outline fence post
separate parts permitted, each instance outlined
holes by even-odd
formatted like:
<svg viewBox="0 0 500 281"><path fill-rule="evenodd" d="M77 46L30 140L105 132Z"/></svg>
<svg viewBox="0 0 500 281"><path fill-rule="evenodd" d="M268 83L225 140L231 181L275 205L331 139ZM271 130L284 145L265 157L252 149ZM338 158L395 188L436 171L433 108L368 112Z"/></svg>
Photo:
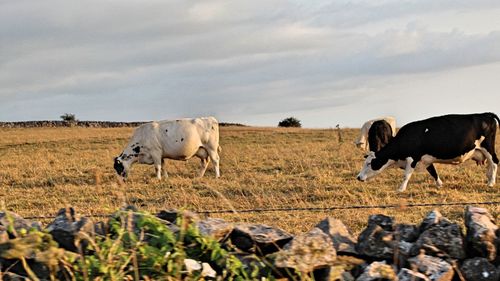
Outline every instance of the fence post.
<svg viewBox="0 0 500 281"><path fill-rule="evenodd" d="M339 143L343 143L343 141L341 131L339 124L338 125L337 123L336 128L338 132L338 139Z"/></svg>

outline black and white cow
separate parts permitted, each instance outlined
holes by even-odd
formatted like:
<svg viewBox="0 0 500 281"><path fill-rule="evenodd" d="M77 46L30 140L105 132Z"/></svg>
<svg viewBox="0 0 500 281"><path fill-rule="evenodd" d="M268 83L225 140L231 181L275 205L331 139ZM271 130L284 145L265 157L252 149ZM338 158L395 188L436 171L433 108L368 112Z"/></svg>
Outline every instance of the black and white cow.
<svg viewBox="0 0 500 281"><path fill-rule="evenodd" d="M383 120L379 120L374 122L370 127L368 133L368 140L369 148L370 152L377 152L383 147L388 144L393 137L394 132L390 125L387 121ZM437 172L433 164L430 164L426 169L432 177L436 179L438 187L442 185L442 183L438 176ZM405 161L398 161L395 166L405 170L406 165Z"/></svg>
<svg viewBox="0 0 500 281"><path fill-rule="evenodd" d="M402 127L394 138L378 152L370 152L361 171L356 178L360 181L364 181L378 174L388 167L393 165L404 166L405 174L403 182L399 187L399 191L405 191L409 180L417 165L426 167L435 180L439 187L443 184L431 163L459 164L471 159L479 163L486 161L488 165L487 175L488 179L488 186L495 186L497 168L499 161L495 152L495 140L497 126L500 120L494 113L479 113L481 114L449 115L440 116L410 123Z"/></svg>
<svg viewBox="0 0 500 281"><path fill-rule="evenodd" d="M212 161L215 169L215 176L220 177L219 164L219 130L218 121L213 117L203 117L199 118L189 118L173 120L167 120L147 123L140 126L135 130L129 142L121 154L114 159L114 167L118 175L123 181L127 176L133 163L152 164L155 166L157 179L161 179L163 170L164 176L168 174L164 168L164 159L183 160L187 160L195 156L201 159L199 174L200 178L204 175L209 162Z"/></svg>

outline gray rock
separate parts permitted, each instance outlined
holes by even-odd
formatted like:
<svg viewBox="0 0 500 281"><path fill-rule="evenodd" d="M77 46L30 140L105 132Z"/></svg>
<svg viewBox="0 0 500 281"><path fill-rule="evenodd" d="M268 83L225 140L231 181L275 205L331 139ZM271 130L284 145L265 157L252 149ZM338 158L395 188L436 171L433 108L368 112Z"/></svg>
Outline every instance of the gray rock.
<svg viewBox="0 0 500 281"><path fill-rule="evenodd" d="M3 243L7 242L9 240L9 236L7 230L4 226L0 226L0 244Z"/></svg>
<svg viewBox="0 0 500 281"><path fill-rule="evenodd" d="M111 218L115 220L122 221L122 225L129 231L133 231L132 232L139 237L142 231L138 226L138 222L149 215L138 212L137 207L130 205L123 208L119 211L113 214ZM174 233L176 233L179 231L179 227L175 224L163 219L156 216L165 225ZM145 234L145 240L148 241L152 236L147 232L143 234ZM193 221L190 219L184 221L184 223L190 223ZM106 230L109 232L109 229Z"/></svg>
<svg viewBox="0 0 500 281"><path fill-rule="evenodd" d="M397 224L395 227L395 239L401 241L410 242L415 242L418 238L420 234L419 229L416 225L410 224Z"/></svg>
<svg viewBox="0 0 500 281"><path fill-rule="evenodd" d="M485 258L481 258L477 258L469 259L464 261L461 267L461 271L463 275L466 280L475 281L496 281L500 280L500 272L497 271L496 267L492 264Z"/></svg>
<svg viewBox="0 0 500 281"><path fill-rule="evenodd" d="M107 226L104 222L100 221L95 223L94 224L94 231L96 235L105 236L107 233Z"/></svg>
<svg viewBox="0 0 500 281"><path fill-rule="evenodd" d="M224 241L230 234L234 228L233 224L227 222L221 219L210 218L197 222L197 226L201 234L206 236L210 236L214 238L218 241Z"/></svg>
<svg viewBox="0 0 500 281"><path fill-rule="evenodd" d="M167 210L162 210L156 214L157 217L163 220L170 221L168 222L174 223L176 222L178 211L174 209L169 209Z"/></svg>
<svg viewBox="0 0 500 281"><path fill-rule="evenodd" d="M423 274L415 271L410 270L406 268L402 268L398 274L398 280L401 281L430 281L430 279Z"/></svg>
<svg viewBox="0 0 500 281"><path fill-rule="evenodd" d="M10 272L4 272L6 273L2 273L1 276L3 281L29 281L31 280L27 277L23 276Z"/></svg>
<svg viewBox="0 0 500 281"><path fill-rule="evenodd" d="M310 273L316 269L330 267L336 259L336 251L333 245L331 237L318 228L314 228L310 232L303 234L297 236L283 247L283 249L276 254L275 265L280 268L289 268L293 269L297 272L304 273Z"/></svg>
<svg viewBox="0 0 500 281"><path fill-rule="evenodd" d="M449 257L453 259L463 260L466 257L464 249L464 238L459 225L454 223L450 224L446 223L447 224L436 224L428 227L419 237L415 244L415 246L412 251L414 256L422 250L429 254L440 257Z"/></svg>
<svg viewBox="0 0 500 281"><path fill-rule="evenodd" d="M236 247L243 251L263 255L279 251L286 243L293 239L292 235L278 228L260 224L252 224L240 223L242 224L237 224L231 233L230 240Z"/></svg>
<svg viewBox="0 0 500 281"><path fill-rule="evenodd" d="M467 229L466 240L467 251L470 256L486 257L490 261L494 261L498 254L498 250L495 244L497 237L495 232L499 229L495 224L494 219L486 209L477 207L467 206L465 212L465 224Z"/></svg>
<svg viewBox="0 0 500 281"><path fill-rule="evenodd" d="M22 232L27 232L31 229L41 230L41 224L38 222L34 222L23 218L17 214L12 212L0 212L0 226L3 226L5 230L9 230L10 226L12 225L14 230L18 235ZM14 238L16 236L12 233L8 233L10 238Z"/></svg>
<svg viewBox="0 0 500 281"><path fill-rule="evenodd" d="M454 274L453 267L445 261L439 258L421 254L408 260L412 269L421 273L428 277L432 281L452 281Z"/></svg>
<svg viewBox="0 0 500 281"><path fill-rule="evenodd" d="M329 266L331 267L323 268L315 270L313 275L315 281L354 281L355 279L349 271L345 271L344 267L342 266Z"/></svg>
<svg viewBox="0 0 500 281"><path fill-rule="evenodd" d="M363 273L355 280L358 281L373 281L392 280L396 281L397 277L392 266L388 265L384 262L374 262L367 267Z"/></svg>
<svg viewBox="0 0 500 281"><path fill-rule="evenodd" d="M76 246L75 243L77 236L80 231L84 232L92 236L94 235L94 224L88 219L84 217L78 219L75 215L75 212L73 208L63 208L58 211L57 215L52 223L47 226L46 231L50 233L55 241L59 244L60 247L73 252L78 252L77 244ZM82 240L82 249L86 248L86 240Z"/></svg>
<svg viewBox="0 0 500 281"><path fill-rule="evenodd" d="M391 231L395 230L393 228L394 221L392 217L387 216L380 214L376 214L378 215L370 215L368 221L368 225L370 225L374 224L379 226L383 229L387 231Z"/></svg>
<svg viewBox="0 0 500 281"><path fill-rule="evenodd" d="M361 255L367 256L372 258L383 259L389 259L393 257L395 244L393 232L384 230L383 228L376 224L369 224L369 226L360 234L358 238L358 242L356 245L356 251Z"/></svg>
<svg viewBox="0 0 500 281"><path fill-rule="evenodd" d="M196 222L200 221L199 215L193 212L185 210L181 210L169 209L167 210L162 210L158 212L156 216L161 219L169 222L175 224L177 219L179 216L183 218L187 223Z"/></svg>
<svg viewBox="0 0 500 281"><path fill-rule="evenodd" d="M414 247L414 243L412 243L404 241L396 241L397 245L397 249L395 251L393 258L393 264L397 266L398 268L402 268L407 266L407 259L412 256L412 251Z"/></svg>
<svg viewBox="0 0 500 281"><path fill-rule="evenodd" d="M340 220L332 218L327 218L315 226L320 229L325 233L329 235L333 243L334 247L338 254L352 254L357 255L357 252L355 248L357 241L353 236L349 229L343 224Z"/></svg>
<svg viewBox="0 0 500 281"><path fill-rule="evenodd" d="M271 270L269 266L260 258L253 254L248 255L244 254L235 253L233 254L242 264L244 269L248 276L252 277L256 280L267 277L271 274Z"/></svg>
<svg viewBox="0 0 500 281"><path fill-rule="evenodd" d="M8 277L12 279L6 279L4 275L2 280L32 280L30 279L22 279L29 275L26 269L18 259L5 258L0 258L0 264L2 268L2 271L7 271L13 274ZM27 253L31 250L25 250L27 255L25 255L27 265L32 272L41 280L50 280L50 271L46 264L37 261L35 257L36 255L35 251L31 251L31 253Z"/></svg>
<svg viewBox="0 0 500 281"><path fill-rule="evenodd" d="M497 236L496 242L497 256L495 261L494 262L495 265L499 266L499 271L500 269L500 227L496 232L496 238Z"/></svg>
<svg viewBox="0 0 500 281"><path fill-rule="evenodd" d="M451 223L447 218L443 217L441 213L436 209L428 213L422 222L419 227L420 229L420 233L421 233L426 230L430 227L436 225L440 225L445 226L451 224Z"/></svg>
<svg viewBox="0 0 500 281"><path fill-rule="evenodd" d="M398 249L401 255L408 257L412 255L412 250L414 247L414 243L412 243L404 241L399 241L397 245L398 245Z"/></svg>

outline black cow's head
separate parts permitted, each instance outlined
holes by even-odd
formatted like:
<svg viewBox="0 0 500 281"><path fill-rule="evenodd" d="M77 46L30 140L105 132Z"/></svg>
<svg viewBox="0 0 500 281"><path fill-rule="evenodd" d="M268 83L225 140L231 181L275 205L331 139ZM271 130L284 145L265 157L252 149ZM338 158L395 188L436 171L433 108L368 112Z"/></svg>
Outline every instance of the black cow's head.
<svg viewBox="0 0 500 281"><path fill-rule="evenodd" d="M394 163L394 160L387 159L381 158L377 158L375 152L371 151L366 157L365 155L365 162L362 169L359 174L358 173L357 179L361 181L364 181L374 176L375 176L381 172L386 168Z"/></svg>

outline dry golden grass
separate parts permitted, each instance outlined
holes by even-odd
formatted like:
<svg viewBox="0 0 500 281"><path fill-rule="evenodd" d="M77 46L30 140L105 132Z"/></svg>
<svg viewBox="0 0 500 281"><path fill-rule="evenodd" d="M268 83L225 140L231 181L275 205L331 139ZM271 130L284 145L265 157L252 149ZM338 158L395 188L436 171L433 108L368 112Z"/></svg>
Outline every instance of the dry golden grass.
<svg viewBox="0 0 500 281"><path fill-rule="evenodd" d="M400 194L396 191L402 179L402 171L392 168L367 183L358 182L355 177L363 163L363 152L352 144L359 131L355 129L342 129L343 142L339 143L337 130L331 130L223 127L221 131L221 179L215 179L211 165L204 178L195 178L199 163L197 158L186 162L166 161L169 178L158 181L154 179L154 167L136 164L132 169L129 181L124 185L118 185L113 168L113 158L121 152L132 133L132 128L62 128L0 129L0 196L5 208L25 216L52 215L60 208L71 204L81 214L110 213L125 204L131 204L151 212L169 208L183 208L194 210L306 207L326 207L350 205L367 205L500 200L500 184L492 188L486 186L485 167L478 167L471 161L459 166L436 165L444 184L442 188L437 188L432 179L425 171L414 174L406 192ZM293 233L306 231L328 215L341 219L357 233L365 226L368 214L381 213L393 216L400 222L418 223L432 207L404 208L396 209L374 209L340 210L325 212L296 211L261 213L217 214L212 216L234 221L250 221L278 226ZM452 207L441 207L440 211L451 219L461 222L464 206ZM500 206L486 206L497 218L500 211Z"/></svg>

